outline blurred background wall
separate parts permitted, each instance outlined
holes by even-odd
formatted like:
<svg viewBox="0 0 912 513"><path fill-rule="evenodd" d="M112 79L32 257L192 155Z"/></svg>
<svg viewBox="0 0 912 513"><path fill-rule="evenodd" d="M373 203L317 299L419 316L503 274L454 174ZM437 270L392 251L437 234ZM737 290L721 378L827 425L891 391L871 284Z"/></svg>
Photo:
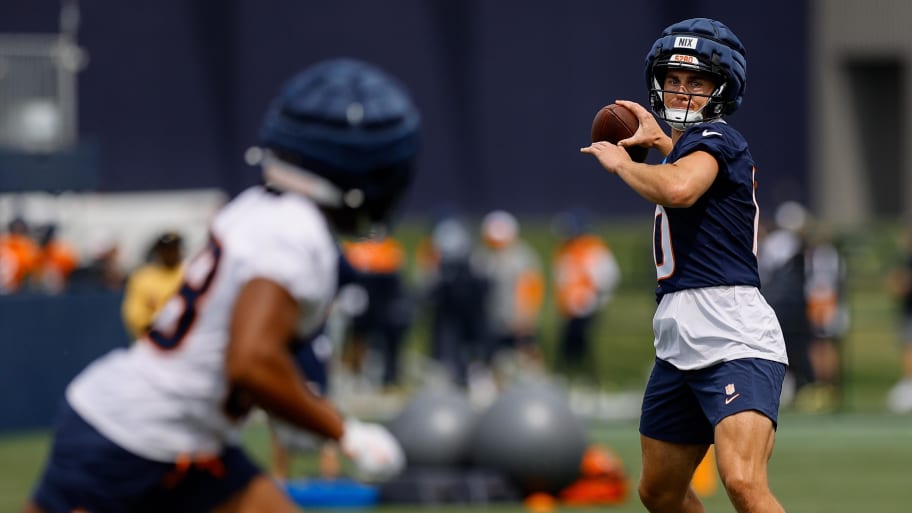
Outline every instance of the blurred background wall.
<svg viewBox="0 0 912 513"><path fill-rule="evenodd" d="M285 77L316 60L339 55L369 59L404 79L422 108L427 129L421 171L405 209L420 213L447 202L474 212L503 207L521 214L546 214L574 205L612 216L640 215L652 208L577 151L588 142L591 119L598 108L619 98L645 102L644 55L663 27L685 17L708 16L723 20L743 39L748 50L748 91L744 106L730 121L747 135L758 163L761 203L769 205L790 199L809 201L810 137L808 130L810 58L808 51L814 33L808 0L771 0L759 3L664 0L622 3L588 0L570 2L455 0L341 0L332 2L273 0L179 0L124 2L101 0L78 3L78 24L71 13L61 22L61 5L76 6L72 0L33 0L0 5L0 33L54 33L68 23L86 56L78 75L78 134L83 146L90 144L92 157L79 173L96 172L90 188L105 191L217 188L231 194L256 181L256 173L243 162L244 151L255 142L261 114ZM22 162L0 169L0 174L16 173Z"/></svg>
<svg viewBox="0 0 912 513"><path fill-rule="evenodd" d="M906 222L911 221L912 205L908 200L912 195L912 150L907 142L909 134L907 120L912 119L912 82L908 78L908 71L912 65L912 34L907 28L912 16L912 4L903 0L873 0L869 2L814 0L811 10L809 80L811 94L807 106L802 110L811 122L810 146L813 206L820 216L834 224L857 228L873 220L899 218Z"/></svg>

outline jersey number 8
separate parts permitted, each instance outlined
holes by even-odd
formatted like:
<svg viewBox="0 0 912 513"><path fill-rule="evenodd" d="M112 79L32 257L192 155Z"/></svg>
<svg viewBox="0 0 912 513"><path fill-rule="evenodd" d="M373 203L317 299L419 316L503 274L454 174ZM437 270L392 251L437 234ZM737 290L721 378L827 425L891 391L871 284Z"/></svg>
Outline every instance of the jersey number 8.
<svg viewBox="0 0 912 513"><path fill-rule="evenodd" d="M184 277L177 294L171 297L156 317L147 338L160 348L166 350L176 349L189 331L197 317L201 301L211 286L218 269L223 249L213 237L209 242L204 250L195 256L187 266Z"/></svg>

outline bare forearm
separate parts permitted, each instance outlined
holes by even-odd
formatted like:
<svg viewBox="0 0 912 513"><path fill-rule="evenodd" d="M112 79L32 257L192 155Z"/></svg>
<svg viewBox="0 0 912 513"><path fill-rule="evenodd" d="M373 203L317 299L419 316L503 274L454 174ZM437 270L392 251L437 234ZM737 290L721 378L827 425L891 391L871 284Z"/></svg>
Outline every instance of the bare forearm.
<svg viewBox="0 0 912 513"><path fill-rule="evenodd" d="M671 152L673 148L673 143L671 137L665 136L655 142L653 148L657 150L661 153L663 157L667 157Z"/></svg>
<svg viewBox="0 0 912 513"><path fill-rule="evenodd" d="M291 359L282 355L270 355L262 354L255 357L257 362L248 361L247 371L243 376L239 376L238 383L249 393L256 404L271 413L295 425L332 439L340 438L343 430L343 419L328 401L317 396L309 390L301 377L297 372Z"/></svg>
<svg viewBox="0 0 912 513"><path fill-rule="evenodd" d="M295 425L333 439L339 439L343 430L341 417L329 403L317 396L308 389L291 356L288 343L293 339L300 312L298 304L285 288L273 281L256 278L245 284L238 297L232 316L231 335L226 362L226 372L230 383L240 388L260 407Z"/></svg>
<svg viewBox="0 0 912 513"><path fill-rule="evenodd" d="M688 206L693 203L693 199L686 193L687 185L678 172L674 165L665 164L657 165L649 165L630 161L623 164L617 170L617 175L633 190L652 203L671 207Z"/></svg>

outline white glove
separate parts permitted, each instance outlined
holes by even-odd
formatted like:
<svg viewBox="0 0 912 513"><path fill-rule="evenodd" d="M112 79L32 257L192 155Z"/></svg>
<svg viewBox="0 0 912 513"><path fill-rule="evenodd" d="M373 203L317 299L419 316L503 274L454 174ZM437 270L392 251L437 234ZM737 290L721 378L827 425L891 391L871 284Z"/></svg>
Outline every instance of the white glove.
<svg viewBox="0 0 912 513"><path fill-rule="evenodd" d="M379 424L363 422L353 418L348 418L344 424L344 431L340 443L342 451L355 463L360 479L367 481L381 481L389 479L400 473L405 465L405 456L402 448L398 441L386 428Z"/></svg>

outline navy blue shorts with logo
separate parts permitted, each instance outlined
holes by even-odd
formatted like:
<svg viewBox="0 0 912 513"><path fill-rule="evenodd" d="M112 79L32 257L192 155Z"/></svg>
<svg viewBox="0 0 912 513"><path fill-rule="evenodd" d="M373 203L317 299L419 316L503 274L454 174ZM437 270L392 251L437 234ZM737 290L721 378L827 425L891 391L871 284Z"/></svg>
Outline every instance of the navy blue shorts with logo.
<svg viewBox="0 0 912 513"><path fill-rule="evenodd" d="M184 461L165 463L148 460L126 451L103 436L76 413L68 404L64 403L56 423L54 440L42 478L33 493L33 501L48 513L70 513L74 511L85 511L93 513L118 513L207 512L244 488L260 471L242 450L236 447L227 447L218 457L203 461Z"/></svg>
<svg viewBox="0 0 912 513"><path fill-rule="evenodd" d="M702 369L692 370L680 370L668 363L657 358L648 382L643 401L639 430L644 436L668 442L688 444L712 444L714 439L713 427L724 418L735 413L748 410L755 410L770 418L776 428L782 385L786 369L784 364L768 360L753 358L733 360Z"/></svg>

